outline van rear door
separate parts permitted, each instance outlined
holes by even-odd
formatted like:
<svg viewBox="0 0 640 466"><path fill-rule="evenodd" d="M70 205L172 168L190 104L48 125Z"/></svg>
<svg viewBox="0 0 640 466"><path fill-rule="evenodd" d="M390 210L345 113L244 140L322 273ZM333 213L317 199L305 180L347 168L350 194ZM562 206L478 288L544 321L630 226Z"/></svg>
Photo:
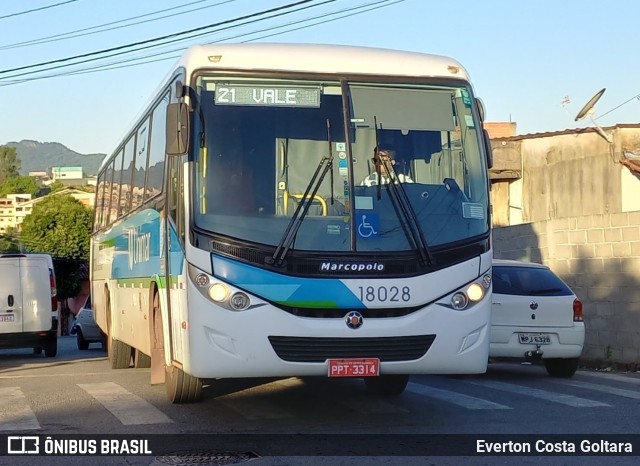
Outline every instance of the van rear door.
<svg viewBox="0 0 640 466"><path fill-rule="evenodd" d="M0 301L0 333L20 333L24 331L23 326L23 305L21 279L21 257L4 257L0 259Z"/></svg>
<svg viewBox="0 0 640 466"><path fill-rule="evenodd" d="M42 255L37 255L31 256L27 256L20 258L20 271L22 290L23 328L23 332L37 332L51 329L52 323L52 310L50 276L50 269L46 257Z"/></svg>

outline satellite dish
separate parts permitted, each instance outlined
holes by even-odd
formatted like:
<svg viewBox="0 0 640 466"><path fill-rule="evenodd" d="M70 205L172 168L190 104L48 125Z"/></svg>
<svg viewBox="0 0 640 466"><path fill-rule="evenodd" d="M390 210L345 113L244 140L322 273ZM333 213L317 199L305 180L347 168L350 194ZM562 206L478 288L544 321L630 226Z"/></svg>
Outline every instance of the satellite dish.
<svg viewBox="0 0 640 466"><path fill-rule="evenodd" d="M588 115L592 123L595 127L597 131L610 145L613 141L604 131L598 124L593 117L594 113L594 107L595 105L605 92L606 88L603 88L594 95L583 107L576 116L574 121L578 121L582 119Z"/></svg>
<svg viewBox="0 0 640 466"><path fill-rule="evenodd" d="M584 118L590 112L594 110L592 109L605 92L606 88L603 88L594 95L583 107L578 113L574 121L578 121Z"/></svg>

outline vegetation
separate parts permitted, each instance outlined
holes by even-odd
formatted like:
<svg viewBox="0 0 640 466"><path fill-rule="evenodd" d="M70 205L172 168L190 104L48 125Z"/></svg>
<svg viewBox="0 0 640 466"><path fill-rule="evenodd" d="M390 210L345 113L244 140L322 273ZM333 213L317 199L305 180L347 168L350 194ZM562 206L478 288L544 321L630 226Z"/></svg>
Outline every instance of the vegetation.
<svg viewBox="0 0 640 466"><path fill-rule="evenodd" d="M23 243L30 252L37 252L48 253L55 257L71 259L89 259L89 239L92 223L92 211L70 196L53 194L36 203L31 214L26 217L22 225L21 239Z"/></svg>
<svg viewBox="0 0 640 466"><path fill-rule="evenodd" d="M2 184L8 179L12 177L18 176L21 165L21 163L17 156L17 152L14 147L0 146L0 184Z"/></svg>
<svg viewBox="0 0 640 466"><path fill-rule="evenodd" d="M75 296L79 293L81 285L81 279L79 271L80 260L87 260L89 256L89 240L92 223L93 212L71 196L62 194L53 194L48 196L34 206L32 213L26 217L22 225L21 241L29 252L47 253L58 259L55 263L58 293L60 300Z"/></svg>
<svg viewBox="0 0 640 466"><path fill-rule="evenodd" d="M13 228L9 228L4 234L0 233L0 253L16 253L20 252L20 248L18 235Z"/></svg>
<svg viewBox="0 0 640 466"><path fill-rule="evenodd" d="M2 183L0 185L0 198L4 198L9 194L30 194L34 197L39 193L40 189L37 185L34 178L27 176L22 176L16 175L8 178Z"/></svg>

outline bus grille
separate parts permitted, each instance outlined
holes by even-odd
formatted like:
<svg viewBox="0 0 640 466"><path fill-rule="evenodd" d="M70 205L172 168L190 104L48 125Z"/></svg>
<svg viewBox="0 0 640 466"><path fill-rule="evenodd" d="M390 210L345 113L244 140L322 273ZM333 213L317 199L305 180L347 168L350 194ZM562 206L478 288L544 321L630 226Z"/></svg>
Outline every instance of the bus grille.
<svg viewBox="0 0 640 466"><path fill-rule="evenodd" d="M417 360L425 355L435 339L436 335L418 335L416 336L392 337L336 338L274 336L267 337L277 355L283 360L291 362L314 362L321 363L329 359L356 358L378 358L383 362Z"/></svg>

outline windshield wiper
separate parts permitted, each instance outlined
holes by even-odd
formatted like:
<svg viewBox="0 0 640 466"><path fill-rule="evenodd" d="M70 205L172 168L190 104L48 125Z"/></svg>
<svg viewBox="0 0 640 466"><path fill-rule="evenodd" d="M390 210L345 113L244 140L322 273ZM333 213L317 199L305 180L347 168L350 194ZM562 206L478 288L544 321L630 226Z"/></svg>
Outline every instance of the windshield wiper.
<svg viewBox="0 0 640 466"><path fill-rule="evenodd" d="M298 231L327 173L332 169L333 161L333 155L331 145L331 137L328 138L329 148L329 156L322 157L302 197L301 201L297 206L274 253L271 257L266 258L266 264L279 267L283 265L286 257L294 241ZM327 127L329 132L330 126L329 121L327 119Z"/></svg>
<svg viewBox="0 0 640 466"><path fill-rule="evenodd" d="M376 143L376 159L374 163L377 173L381 166L384 170L389 181L387 185L390 192L390 196L396 212L401 216L400 220L404 223L406 232L414 247L418 251L420 258L422 264L433 265L435 262L415 212L406 192L393 166L389 167L389 163L383 163L378 159L379 137L377 121L377 117L374 116L375 133ZM380 193L381 183L378 181L378 200L380 197ZM377 180L381 180L379 172Z"/></svg>

